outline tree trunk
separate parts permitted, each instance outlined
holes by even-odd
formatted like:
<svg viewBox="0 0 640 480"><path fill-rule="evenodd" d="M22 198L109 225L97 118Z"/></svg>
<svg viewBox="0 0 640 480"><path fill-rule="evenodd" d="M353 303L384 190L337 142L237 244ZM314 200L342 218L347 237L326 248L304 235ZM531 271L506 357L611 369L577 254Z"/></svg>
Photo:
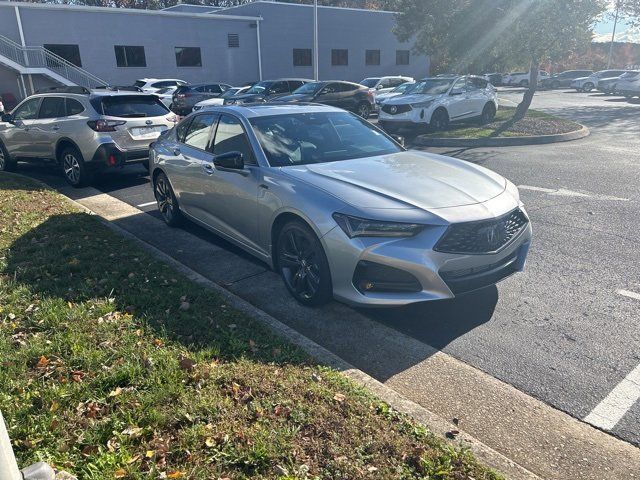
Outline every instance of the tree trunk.
<svg viewBox="0 0 640 480"><path fill-rule="evenodd" d="M530 106L537 87L539 73L540 63L539 59L532 59L530 63L530 76L528 88L525 92L522 100L518 105L512 120L512 124L524 118Z"/></svg>

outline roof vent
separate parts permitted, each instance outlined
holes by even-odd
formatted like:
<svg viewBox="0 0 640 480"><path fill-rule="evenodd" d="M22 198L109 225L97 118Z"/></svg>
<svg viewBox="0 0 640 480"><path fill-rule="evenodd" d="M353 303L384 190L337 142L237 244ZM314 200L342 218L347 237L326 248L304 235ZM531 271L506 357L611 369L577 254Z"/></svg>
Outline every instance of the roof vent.
<svg viewBox="0 0 640 480"><path fill-rule="evenodd" d="M237 34L228 34L228 47L231 48L238 48L240 45L239 39L239 35Z"/></svg>

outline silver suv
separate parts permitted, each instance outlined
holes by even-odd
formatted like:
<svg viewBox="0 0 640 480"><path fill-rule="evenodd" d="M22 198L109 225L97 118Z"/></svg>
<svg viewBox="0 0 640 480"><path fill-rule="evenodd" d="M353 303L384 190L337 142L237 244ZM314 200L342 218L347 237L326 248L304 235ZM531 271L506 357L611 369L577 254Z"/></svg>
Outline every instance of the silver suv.
<svg viewBox="0 0 640 480"><path fill-rule="evenodd" d="M111 170L135 163L148 163L149 146L162 132L174 126L177 119L155 95L127 91L107 90L90 91L82 87L57 87L29 97L16 106L12 113L3 115L0 125L0 171L13 170L19 160L28 161L38 159L57 162L61 167L66 180L75 187L89 184L96 173Z"/></svg>

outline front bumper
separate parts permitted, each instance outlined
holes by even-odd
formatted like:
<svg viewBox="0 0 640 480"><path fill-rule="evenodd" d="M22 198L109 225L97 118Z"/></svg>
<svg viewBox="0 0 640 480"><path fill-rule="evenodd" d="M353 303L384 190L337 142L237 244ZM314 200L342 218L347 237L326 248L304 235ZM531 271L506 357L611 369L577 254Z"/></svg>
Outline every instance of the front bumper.
<svg viewBox="0 0 640 480"><path fill-rule="evenodd" d="M350 240L338 226L322 237L330 265L335 298L348 304L375 307L399 306L433 300L451 299L458 295L492 285L523 269L532 239L532 230L530 222L498 253L476 254L454 254L437 252L433 248L448 226L429 226L415 237L398 239L355 238ZM416 279L420 288L403 291L366 291L358 281L356 274L363 262L403 272ZM392 277L394 272L389 269Z"/></svg>

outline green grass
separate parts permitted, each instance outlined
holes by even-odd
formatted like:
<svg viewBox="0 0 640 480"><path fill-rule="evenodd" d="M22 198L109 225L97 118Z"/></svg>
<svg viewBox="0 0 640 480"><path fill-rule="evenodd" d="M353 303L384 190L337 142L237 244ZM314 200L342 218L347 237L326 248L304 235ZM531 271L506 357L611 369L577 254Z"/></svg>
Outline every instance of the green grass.
<svg viewBox="0 0 640 480"><path fill-rule="evenodd" d="M0 173L0 404L21 466L42 460L78 475L81 480L122 478L257 479L498 479L497 475L477 464L468 451L453 448L330 369L315 364L302 351L266 330L262 325L227 306L215 293L194 284L102 225L96 218L78 211L57 194L21 177Z"/></svg>
<svg viewBox="0 0 640 480"><path fill-rule="evenodd" d="M544 135L569 132L582 128L579 124L542 112L529 109L525 118L514 124L511 128L500 133L499 137L508 137ZM429 138L463 138L467 139L480 138L486 138L494 135L495 131L514 115L515 108L500 106L492 123L485 125L481 125L476 121L464 122L451 124L449 130L429 133L423 136Z"/></svg>

